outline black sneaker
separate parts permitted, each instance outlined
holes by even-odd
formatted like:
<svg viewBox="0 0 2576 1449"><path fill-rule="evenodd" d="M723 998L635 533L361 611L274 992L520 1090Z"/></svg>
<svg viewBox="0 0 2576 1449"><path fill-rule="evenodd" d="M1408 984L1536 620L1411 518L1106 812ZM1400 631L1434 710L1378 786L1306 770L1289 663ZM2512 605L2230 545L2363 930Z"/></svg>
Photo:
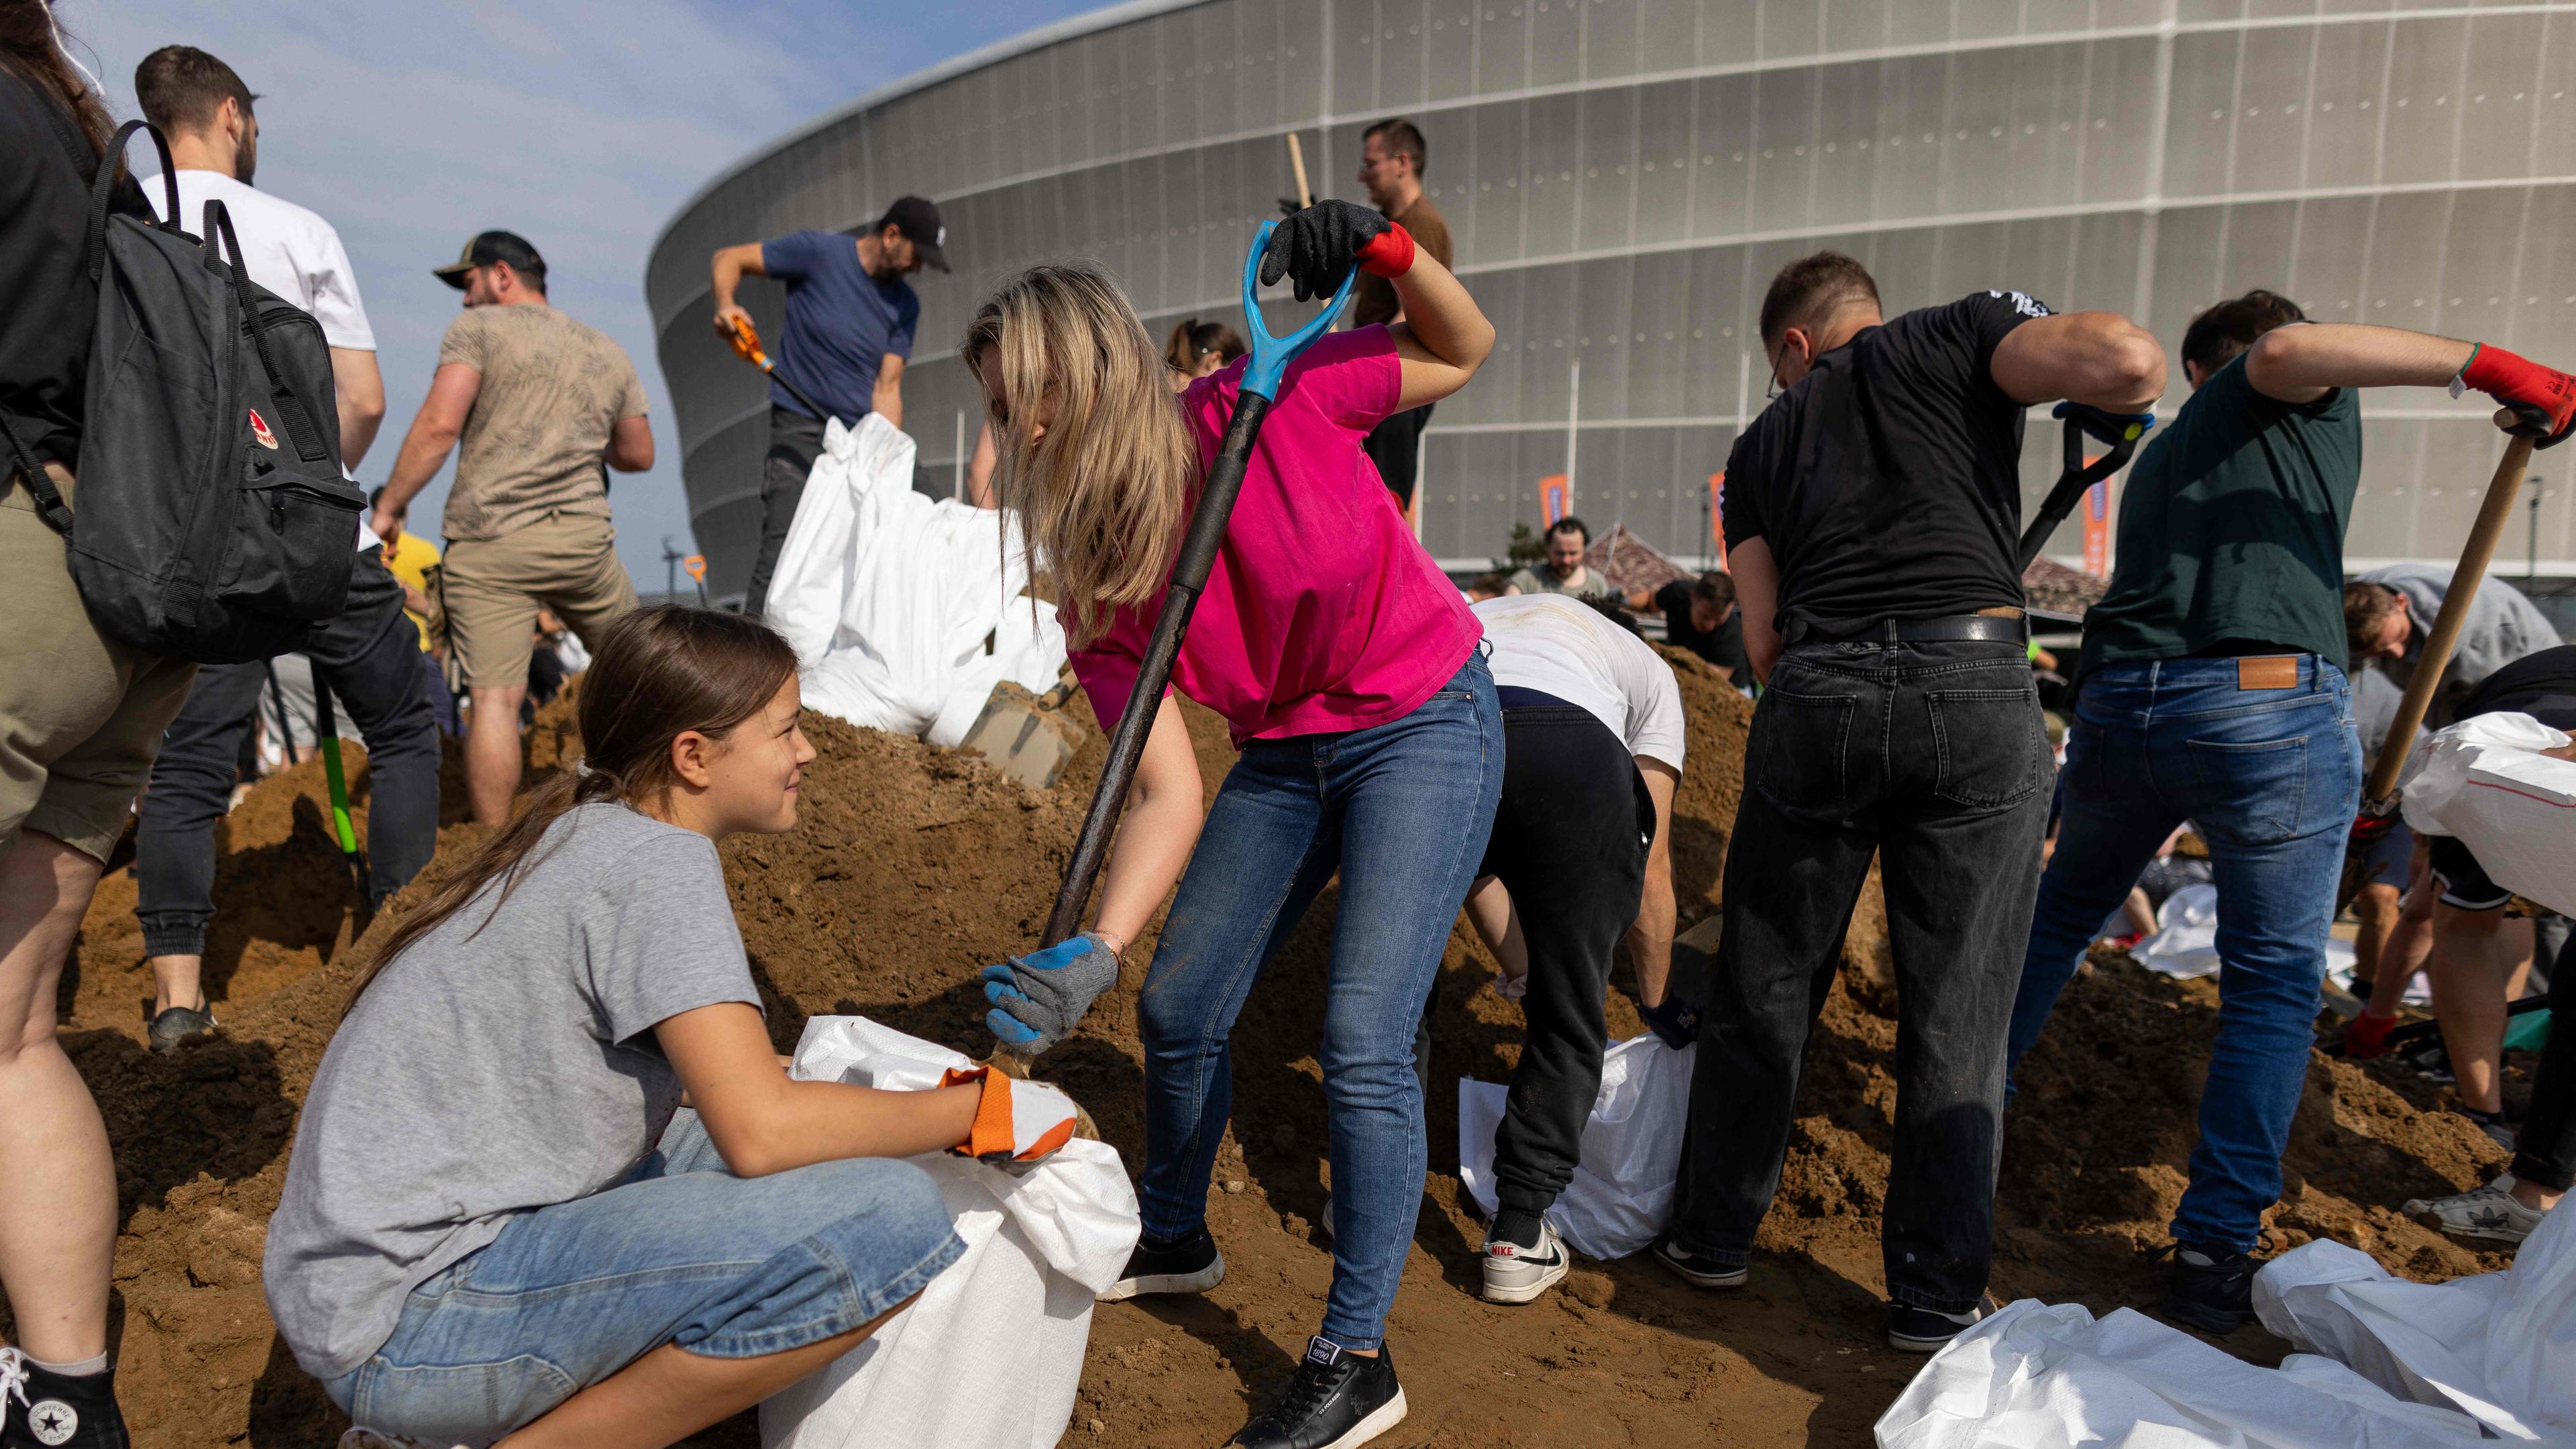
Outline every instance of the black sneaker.
<svg viewBox="0 0 2576 1449"><path fill-rule="evenodd" d="M112 1372L70 1377L40 1367L15 1348L0 1349L0 1449L130 1449L130 1441L115 1398Z"/></svg>
<svg viewBox="0 0 2576 1449"><path fill-rule="evenodd" d="M1228 1442L1243 1449L1358 1449L1398 1425L1407 1413L1406 1399L1385 1346L1374 1358L1350 1353L1318 1335L1282 1395Z"/></svg>
<svg viewBox="0 0 2576 1449"><path fill-rule="evenodd" d="M1984 1303L1960 1313L1947 1313L1891 1300L1889 1307L1887 1339L1891 1349L1905 1353L1932 1354L1945 1347L1959 1334L1976 1325L1989 1313Z"/></svg>
<svg viewBox="0 0 2576 1449"><path fill-rule="evenodd" d="M216 1023L202 1001L197 1008L173 1007L157 1013L151 1020L148 1030L149 1049L157 1053L167 1053L190 1041L212 1034L216 1029Z"/></svg>
<svg viewBox="0 0 2576 1449"><path fill-rule="evenodd" d="M1225 1276L1225 1264L1204 1224L1183 1239L1159 1246L1149 1238L1140 1238L1119 1280L1108 1290L1098 1295L1099 1301L1114 1302L1145 1295L1202 1293L1219 1284Z"/></svg>
<svg viewBox="0 0 2576 1449"><path fill-rule="evenodd" d="M1749 1265L1726 1265L1709 1256L1683 1248L1669 1234L1656 1240L1652 1246L1652 1254L1663 1266L1697 1287L1713 1290L1737 1289L1745 1285L1749 1277Z"/></svg>
<svg viewBox="0 0 2576 1449"><path fill-rule="evenodd" d="M2257 1319L2251 1303L2251 1283L2259 1265L2246 1253L2178 1243L2172 1248L2173 1270L2162 1309L2165 1316L2187 1326L2216 1334L2231 1332Z"/></svg>

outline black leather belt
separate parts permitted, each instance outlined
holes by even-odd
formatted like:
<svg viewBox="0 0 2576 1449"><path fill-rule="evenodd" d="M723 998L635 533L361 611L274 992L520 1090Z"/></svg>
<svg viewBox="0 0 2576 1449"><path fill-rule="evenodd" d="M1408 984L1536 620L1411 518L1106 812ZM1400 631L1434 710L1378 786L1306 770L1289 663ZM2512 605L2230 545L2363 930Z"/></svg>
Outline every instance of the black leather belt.
<svg viewBox="0 0 2576 1449"><path fill-rule="evenodd" d="M2027 643L2027 619L2019 616L1962 615L1880 620L1852 631L1829 633L1799 621L1793 622L1783 642L1788 646L1813 643L1867 642L1873 643L1982 641L2021 644Z"/></svg>

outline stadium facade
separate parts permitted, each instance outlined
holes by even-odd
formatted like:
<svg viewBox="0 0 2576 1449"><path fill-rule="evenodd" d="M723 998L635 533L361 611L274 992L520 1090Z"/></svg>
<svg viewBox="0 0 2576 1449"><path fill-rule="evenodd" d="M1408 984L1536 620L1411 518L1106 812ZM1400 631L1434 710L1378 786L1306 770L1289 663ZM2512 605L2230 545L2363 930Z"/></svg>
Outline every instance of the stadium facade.
<svg viewBox="0 0 2576 1449"><path fill-rule="evenodd" d="M950 491L980 417L954 343L980 296L1010 271L1043 258L1092 257L1120 275L1156 337L1183 316L1233 316L1243 248L1292 185L1285 136L1298 135L1318 194L1348 196L1362 128L1409 115L1430 137L1427 189L1454 231L1457 269L1497 324L1501 346L1474 384L1439 410L1427 435L1421 528L1433 555L1461 564L1501 553L1513 522L1538 519L1542 477L1570 474L1576 511L1688 558L1706 553L1708 487L1738 426L1763 406L1768 375L1752 325L1766 278L1791 255L1832 244L1870 264L1893 311L1992 287L2023 290L2058 307L2126 310L2173 347L2197 307L2255 285L2284 290L2320 319L2383 322L2494 342L2555 363L2576 357L2576 154L2542 144L2576 129L2576 5L2307 0L1135 0L1020 37L891 85L767 147L708 184L656 239L645 284L677 417L692 518L719 592L739 591L756 537L765 392L709 328L708 255L719 246L802 228L857 229L909 191L944 207L955 275L921 277L922 331L903 389L926 491ZM2365 405L2367 468L2348 545L2353 562L2456 555L2499 448L2483 407L2430 390L2374 393ZM2498 568L2510 578L2535 544L2543 575L2576 572L2568 479L2551 477L2539 512L2518 511ZM2054 424L2033 414L2024 485L2034 499L2056 467ZM743 300L774 335L779 293L755 280ZM2081 550L2071 522L2052 552ZM2186 394L2177 360L2166 410Z"/></svg>

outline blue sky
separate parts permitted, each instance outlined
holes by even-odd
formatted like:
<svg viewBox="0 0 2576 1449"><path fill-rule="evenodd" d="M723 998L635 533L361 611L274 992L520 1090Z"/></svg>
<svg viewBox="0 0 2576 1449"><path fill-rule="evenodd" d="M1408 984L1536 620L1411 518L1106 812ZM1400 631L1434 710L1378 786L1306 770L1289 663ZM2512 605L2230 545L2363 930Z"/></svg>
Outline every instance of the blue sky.
<svg viewBox="0 0 2576 1449"><path fill-rule="evenodd" d="M330 219L353 257L389 394L386 426L358 472L368 487L383 482L433 370L438 342L460 296L429 275L479 229L502 226L528 236L548 258L553 303L613 337L630 353L652 394L658 459L650 473L618 476L613 499L623 558L645 592L663 587L662 538L691 547L669 402L654 355L641 281L650 241L682 201L715 173L771 138L891 80L960 53L1097 6L1098 0L975 0L968 4L710 4L698 0L536 1L406 0L403 4L267 0L255 5L213 6L194 0L57 0L75 55L99 75L117 117L133 116L133 67L162 43L194 44L224 58L262 98L258 186ZM447 489L443 473L412 517L434 521Z"/></svg>

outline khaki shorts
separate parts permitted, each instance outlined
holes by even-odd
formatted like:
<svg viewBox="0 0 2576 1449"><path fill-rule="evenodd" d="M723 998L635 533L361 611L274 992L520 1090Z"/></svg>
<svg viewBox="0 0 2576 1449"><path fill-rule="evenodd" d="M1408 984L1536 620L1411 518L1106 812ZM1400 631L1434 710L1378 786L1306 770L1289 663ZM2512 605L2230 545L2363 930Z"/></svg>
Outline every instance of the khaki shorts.
<svg viewBox="0 0 2576 1449"><path fill-rule="evenodd" d="M22 830L42 832L104 863L120 836L161 745L164 731L184 703L197 666L134 648L102 634L92 622L68 571L64 540L36 514L33 501L12 470L0 506L0 634L0 852L14 846ZM70 477L49 466L60 491L77 506Z"/></svg>
<svg viewBox="0 0 2576 1449"><path fill-rule="evenodd" d="M467 688L500 688L525 686L539 607L551 609L594 654L602 631L615 618L638 607L638 598L614 548L614 530L608 518L553 513L496 539L452 541L442 561L442 588L449 638Z"/></svg>

